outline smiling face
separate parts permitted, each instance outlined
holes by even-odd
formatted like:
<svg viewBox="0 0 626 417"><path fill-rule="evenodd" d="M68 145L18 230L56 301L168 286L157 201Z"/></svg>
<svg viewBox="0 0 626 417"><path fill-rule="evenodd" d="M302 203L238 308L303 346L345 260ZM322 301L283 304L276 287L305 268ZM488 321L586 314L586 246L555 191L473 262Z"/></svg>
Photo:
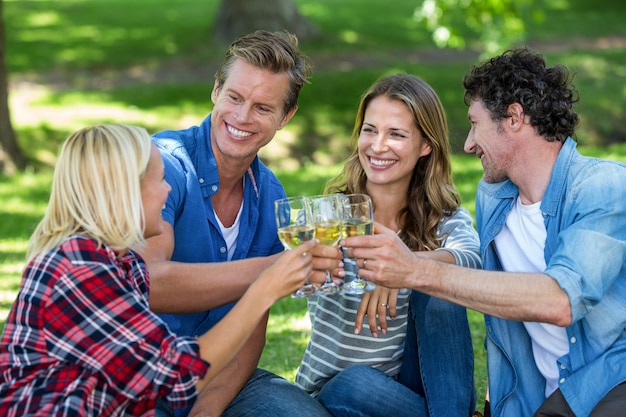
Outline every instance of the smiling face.
<svg viewBox="0 0 626 417"><path fill-rule="evenodd" d="M150 158L144 176L140 182L141 195L144 213L144 237L147 238L161 234L163 231L163 221L161 213L171 188L165 179L164 172L164 166L162 158L156 146L152 143L151 147Z"/></svg>
<svg viewBox="0 0 626 417"><path fill-rule="evenodd" d="M501 182L509 178L509 167L515 156L512 147L512 143L502 123L497 122L492 120L489 112L479 100L472 100L468 110L468 116L471 126L464 146L464 150L469 153L475 153L480 158L484 171L483 179L489 183Z"/></svg>
<svg viewBox="0 0 626 417"><path fill-rule="evenodd" d="M377 185L398 185L408 189L413 172L419 158L430 153L432 149L416 125L415 120L411 111L404 102L388 98L387 96L378 96L370 101L365 110L363 123L361 127L358 143L359 158L368 180L368 184Z"/></svg>
<svg viewBox="0 0 626 417"><path fill-rule="evenodd" d="M215 84L212 94L212 100L214 104L211 119L211 141L218 160L223 159L240 160L247 167L260 149L272 140L277 130L281 130L295 113L296 107L284 115L284 101L289 88L289 79L287 73L274 73L268 70L258 68L238 58L232 66L228 76L223 85Z"/></svg>

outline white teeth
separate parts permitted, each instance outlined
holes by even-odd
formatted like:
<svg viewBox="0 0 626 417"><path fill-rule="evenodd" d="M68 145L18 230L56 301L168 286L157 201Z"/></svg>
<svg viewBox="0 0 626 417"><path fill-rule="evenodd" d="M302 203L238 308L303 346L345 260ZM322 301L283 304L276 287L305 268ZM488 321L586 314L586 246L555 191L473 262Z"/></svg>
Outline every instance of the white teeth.
<svg viewBox="0 0 626 417"><path fill-rule="evenodd" d="M229 125L227 125L227 130L228 128L229 133L240 138L244 138L250 136L252 133L240 130L233 127Z"/></svg>
<svg viewBox="0 0 626 417"><path fill-rule="evenodd" d="M397 161L393 160L382 160L378 159L370 158L370 163L375 166L379 166L382 167L391 165L395 163Z"/></svg>

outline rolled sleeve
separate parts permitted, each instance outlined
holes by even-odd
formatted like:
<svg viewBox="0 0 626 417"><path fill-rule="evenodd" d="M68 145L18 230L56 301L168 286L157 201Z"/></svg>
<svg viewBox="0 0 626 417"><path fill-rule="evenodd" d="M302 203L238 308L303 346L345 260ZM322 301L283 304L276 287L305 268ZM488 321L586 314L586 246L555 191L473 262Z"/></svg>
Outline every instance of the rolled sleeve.
<svg viewBox="0 0 626 417"><path fill-rule="evenodd" d="M167 393L161 392L167 396L168 401L175 407L185 407L191 404L190 401L195 399L196 395L196 385L199 379L204 378L210 366L210 364L199 357L199 347L196 339L185 337L175 337L171 336L163 343L161 358L157 365L159 369L157 373L159 378L162 378L160 385L163 387L170 387L171 391Z"/></svg>

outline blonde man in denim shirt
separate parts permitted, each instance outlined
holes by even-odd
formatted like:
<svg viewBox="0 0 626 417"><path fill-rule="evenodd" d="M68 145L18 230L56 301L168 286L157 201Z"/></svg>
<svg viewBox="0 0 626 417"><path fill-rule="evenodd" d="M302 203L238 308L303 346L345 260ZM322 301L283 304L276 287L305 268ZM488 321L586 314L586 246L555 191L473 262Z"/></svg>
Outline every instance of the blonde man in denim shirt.
<svg viewBox="0 0 626 417"><path fill-rule="evenodd" d="M285 190L273 172L264 165L257 155L291 119L297 111L299 94L310 73L310 60L298 50L298 39L290 33L260 30L239 37L231 44L217 73L209 99L213 102L212 112L199 124L186 129L162 131L154 135L154 141L163 156L166 180L172 188L162 214L164 233L148 240L141 252L151 273L150 305L178 336L195 336L205 333L224 317L264 269L273 264L284 250L278 238L274 216L274 201L285 196ZM165 401L158 402L157 417L211 416L234 417L244 415L286 417L301 415L328 417L326 410L315 400L286 380L257 366L265 343L267 314L233 360L200 391L192 410L179 408L173 411ZM310 280L319 283L324 282L325 270L337 270L341 254L338 249L318 245L311 252L316 273Z"/></svg>
<svg viewBox="0 0 626 417"><path fill-rule="evenodd" d="M384 258L380 249L372 246L375 240L365 237L345 239L341 245L352 248L350 255L367 261L367 270L360 272L364 278L389 287L408 287L486 313L490 410L491 416L623 416L626 405L626 201L626 165L581 156L572 137L578 117L572 108L578 97L567 69L561 66L547 67L542 56L524 48L509 51L473 68L464 81L465 95L471 127L464 149L480 157L485 172L477 191L476 212L483 266L487 271L473 270L417 258L409 252L403 256L412 257L412 268L399 270L406 263Z"/></svg>

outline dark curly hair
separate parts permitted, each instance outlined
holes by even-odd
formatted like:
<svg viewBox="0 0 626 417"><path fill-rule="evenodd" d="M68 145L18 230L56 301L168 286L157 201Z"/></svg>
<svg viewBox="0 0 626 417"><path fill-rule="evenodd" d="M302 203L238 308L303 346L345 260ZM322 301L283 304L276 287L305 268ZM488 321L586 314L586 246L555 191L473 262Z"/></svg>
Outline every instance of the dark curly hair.
<svg viewBox="0 0 626 417"><path fill-rule="evenodd" d="M567 68L561 65L546 67L545 58L525 47L507 50L501 55L490 59L477 66L473 66L469 74L464 77L463 84L465 89L464 100L468 106L472 100L479 100L491 114L492 120L498 121L509 116L508 109L511 104L519 102L530 119L530 123L540 135L550 142L557 141L564 142L566 138L572 136L579 119L573 108L579 97L578 92L571 82L572 78Z"/></svg>

